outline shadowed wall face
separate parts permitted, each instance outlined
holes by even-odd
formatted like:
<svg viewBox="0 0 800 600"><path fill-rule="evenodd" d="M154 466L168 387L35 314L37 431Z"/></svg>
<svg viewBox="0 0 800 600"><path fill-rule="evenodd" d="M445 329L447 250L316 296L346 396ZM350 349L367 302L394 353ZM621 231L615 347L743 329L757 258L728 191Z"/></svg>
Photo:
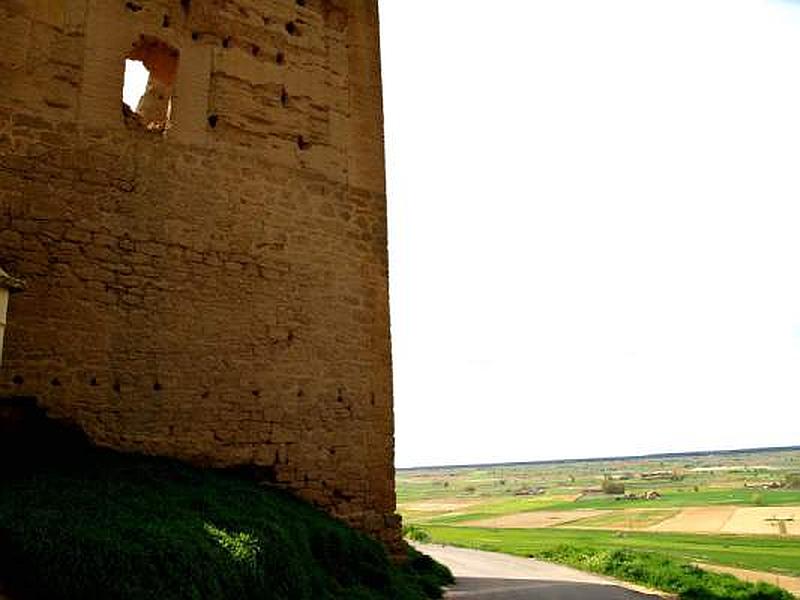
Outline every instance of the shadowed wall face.
<svg viewBox="0 0 800 600"><path fill-rule="evenodd" d="M0 384L0 395L36 397L50 416L75 422L98 444L124 450L169 455L213 466L251 466L343 519L392 543L399 535L394 509L393 438L381 98L376 0L234 0L221 4L209 0L53 1L17 0L0 4L0 263L27 282L27 291L12 298ZM150 64L152 91L169 97L168 115L160 98L147 116L147 93L139 107L122 107L122 89L126 57Z"/></svg>

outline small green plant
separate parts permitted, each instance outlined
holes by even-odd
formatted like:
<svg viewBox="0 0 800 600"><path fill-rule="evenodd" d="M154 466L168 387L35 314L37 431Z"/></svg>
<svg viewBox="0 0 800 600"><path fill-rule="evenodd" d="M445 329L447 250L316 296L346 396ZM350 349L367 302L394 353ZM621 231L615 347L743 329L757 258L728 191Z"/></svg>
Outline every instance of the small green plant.
<svg viewBox="0 0 800 600"><path fill-rule="evenodd" d="M241 532L232 534L211 524L207 523L204 526L205 531L214 539L218 542L221 547L236 561L247 565L251 570L255 571L257 564L257 560L260 549L258 540L253 535Z"/></svg>
<svg viewBox="0 0 800 600"><path fill-rule="evenodd" d="M411 524L413 525L405 525L403 528L403 536L408 539L421 543L429 543L431 540L431 536L426 530L419 526Z"/></svg>
<svg viewBox="0 0 800 600"><path fill-rule="evenodd" d="M754 493L752 496L751 501L753 505L761 507L766 505L766 501L763 493Z"/></svg>

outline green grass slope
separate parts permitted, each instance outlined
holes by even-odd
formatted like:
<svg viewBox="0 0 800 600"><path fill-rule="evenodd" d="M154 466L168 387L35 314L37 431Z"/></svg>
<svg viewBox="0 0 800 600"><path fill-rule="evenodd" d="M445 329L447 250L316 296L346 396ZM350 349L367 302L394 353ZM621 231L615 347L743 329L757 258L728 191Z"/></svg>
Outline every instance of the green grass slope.
<svg viewBox="0 0 800 600"><path fill-rule="evenodd" d="M392 563L380 544L284 493L226 474L195 469L176 462L102 452L92 452L59 465L41 466L0 478L0 578L12 592L12 597L63 600L116 599L120 600L223 599L382 599L415 600L440 596L440 586L451 580L448 570L410 549L409 561L400 567Z"/></svg>
<svg viewBox="0 0 800 600"><path fill-rule="evenodd" d="M689 563L659 554L618 549L612 550L562 546L538 553L539 558L572 566L584 570L612 576L624 580L645 585L651 588L677 594L681 600L794 600L789 592L765 583L754 584L741 581L730 575L709 572Z"/></svg>

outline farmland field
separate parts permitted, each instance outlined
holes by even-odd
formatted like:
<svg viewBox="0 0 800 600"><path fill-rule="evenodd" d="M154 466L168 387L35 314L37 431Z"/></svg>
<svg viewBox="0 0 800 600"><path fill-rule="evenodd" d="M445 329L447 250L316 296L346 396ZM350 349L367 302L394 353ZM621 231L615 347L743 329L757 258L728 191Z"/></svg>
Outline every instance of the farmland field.
<svg viewBox="0 0 800 600"><path fill-rule="evenodd" d="M800 577L800 490L797 485L800 471L800 449L793 449L643 458L399 470L397 480L399 509L407 525L436 542L500 551L526 556L563 546L650 551L698 564L758 571L770 582L772 577Z"/></svg>

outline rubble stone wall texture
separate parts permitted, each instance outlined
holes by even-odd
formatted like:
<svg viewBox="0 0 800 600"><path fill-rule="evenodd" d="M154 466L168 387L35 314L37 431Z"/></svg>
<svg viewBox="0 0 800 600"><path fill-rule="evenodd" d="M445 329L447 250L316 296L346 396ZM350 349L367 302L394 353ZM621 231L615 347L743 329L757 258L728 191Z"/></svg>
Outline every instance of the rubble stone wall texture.
<svg viewBox="0 0 800 600"><path fill-rule="evenodd" d="M307 500L390 543L399 539L393 480L393 425L388 304L387 250L377 0L5 0L0 3L0 264L27 282L26 291L12 297L4 361L0 375L0 395L35 396L51 417L76 422L99 446L171 456L210 466L256 465ZM150 130L121 106L125 63L145 39L178 51L168 130Z"/></svg>

